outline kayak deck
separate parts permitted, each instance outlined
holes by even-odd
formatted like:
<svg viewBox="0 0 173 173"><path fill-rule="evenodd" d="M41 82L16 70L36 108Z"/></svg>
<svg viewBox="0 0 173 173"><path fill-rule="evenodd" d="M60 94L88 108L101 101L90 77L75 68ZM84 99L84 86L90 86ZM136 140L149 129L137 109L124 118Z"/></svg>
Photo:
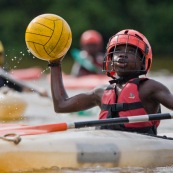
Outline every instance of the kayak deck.
<svg viewBox="0 0 173 173"><path fill-rule="evenodd" d="M62 168L80 168L95 167L99 166L107 168L114 167L126 167L130 166L151 167L156 167L169 166L173 165L173 141L171 140L132 133L115 131L103 130L69 130L65 132L55 132L46 134L26 136L22 136L22 140L17 146L9 142L1 140L0 143L0 147L4 149L0 151L0 172L6 171L7 172L35 169L39 169L55 167Z"/></svg>

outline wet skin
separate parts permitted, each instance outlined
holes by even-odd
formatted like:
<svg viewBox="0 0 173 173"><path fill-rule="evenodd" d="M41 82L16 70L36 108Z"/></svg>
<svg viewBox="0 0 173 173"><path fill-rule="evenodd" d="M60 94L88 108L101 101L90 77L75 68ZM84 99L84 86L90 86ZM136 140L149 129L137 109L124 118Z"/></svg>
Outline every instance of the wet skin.
<svg viewBox="0 0 173 173"><path fill-rule="evenodd" d="M69 97L64 87L62 79L62 75L61 64L63 58L62 56L61 60L56 60L51 62L59 63L59 67L51 67L51 87L54 106L55 112L60 113L66 113L79 111L91 108L95 106L101 106L101 99L104 91L108 85L99 86L92 90L84 93L81 93L72 97ZM139 89L139 94L143 105L145 109L148 114L156 113L159 107L160 103L169 109L173 109L173 96L170 92L168 88L161 83L151 79L140 84ZM117 76L126 77L133 73L137 70L141 69L142 63L140 59L140 55L135 57L131 51L134 51L131 46L124 54L125 46L119 46L119 53L115 53L113 57L114 62L113 60L112 64L113 68L117 71ZM121 93L121 90L125 83L120 84L116 85L117 94Z"/></svg>

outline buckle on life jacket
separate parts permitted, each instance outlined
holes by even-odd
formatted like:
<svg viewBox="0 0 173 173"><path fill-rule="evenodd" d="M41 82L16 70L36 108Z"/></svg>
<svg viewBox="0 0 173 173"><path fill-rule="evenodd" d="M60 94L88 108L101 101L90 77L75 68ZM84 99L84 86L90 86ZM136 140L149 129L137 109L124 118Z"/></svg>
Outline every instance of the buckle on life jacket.
<svg viewBox="0 0 173 173"><path fill-rule="evenodd" d="M118 112L122 110L128 110L128 104L126 103L118 103L111 106L111 111L114 112Z"/></svg>

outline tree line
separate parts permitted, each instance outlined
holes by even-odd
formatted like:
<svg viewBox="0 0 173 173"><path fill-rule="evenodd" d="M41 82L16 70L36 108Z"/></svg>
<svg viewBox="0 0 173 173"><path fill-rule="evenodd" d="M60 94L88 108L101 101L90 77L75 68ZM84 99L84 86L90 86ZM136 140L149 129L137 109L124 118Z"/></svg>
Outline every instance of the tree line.
<svg viewBox="0 0 173 173"><path fill-rule="evenodd" d="M162 0L100 0L38 0L23 0L25 1L17 0L0 0L0 16L1 20L0 25L0 39L3 43L7 51L26 51L25 36L25 31L27 26L32 19L37 16L41 14L47 13L51 13L56 14L64 18L69 24L71 28L73 36L72 48L75 47L79 47L79 42L80 36L82 32L88 29L95 29L99 31L103 36L105 43L105 48L107 42L110 37L120 30L129 28L137 30L143 33L148 39L151 44L154 54L172 55L173 51L173 27L172 23L173 19L173 1L169 0L162 1Z"/></svg>

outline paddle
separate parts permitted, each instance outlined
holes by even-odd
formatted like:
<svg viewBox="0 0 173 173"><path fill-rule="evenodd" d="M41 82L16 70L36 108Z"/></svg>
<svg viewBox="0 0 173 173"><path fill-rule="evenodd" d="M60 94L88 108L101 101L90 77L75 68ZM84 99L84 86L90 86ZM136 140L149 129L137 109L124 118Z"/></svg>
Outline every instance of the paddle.
<svg viewBox="0 0 173 173"><path fill-rule="evenodd" d="M72 129L85 127L89 127L107 125L118 124L127 123L146 122L148 121L157 120L172 119L173 117L173 112L171 113L154 114L142 115L128 117L116 118L109 119L99 120L84 121L82 122L66 123L64 122L62 123L52 124L34 125L36 126L21 125L15 124L17 125L11 124L13 125L7 125L9 124L3 125L5 124L0 125L0 135L3 135L7 133L16 133L20 135L31 135L40 134L58 131L64 131L68 129Z"/></svg>
<svg viewBox="0 0 173 173"><path fill-rule="evenodd" d="M16 85L26 89L30 91L33 91L37 93L41 96L45 97L50 98L50 96L48 96L47 92L43 91L42 89L35 86L30 85L27 83L23 81L22 82L18 80L16 80L7 72L1 68L0 69L0 76L6 80L7 80L15 84Z"/></svg>

